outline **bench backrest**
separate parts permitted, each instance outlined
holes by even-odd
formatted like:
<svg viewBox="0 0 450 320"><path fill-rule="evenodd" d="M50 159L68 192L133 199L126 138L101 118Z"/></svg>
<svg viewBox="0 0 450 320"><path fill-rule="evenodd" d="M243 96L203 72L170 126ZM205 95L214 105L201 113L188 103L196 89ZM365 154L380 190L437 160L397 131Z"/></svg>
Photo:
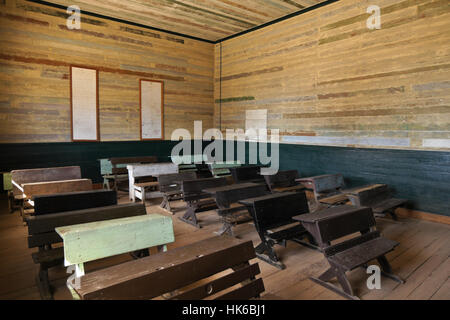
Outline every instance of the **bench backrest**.
<svg viewBox="0 0 450 320"><path fill-rule="evenodd" d="M207 161L207 157L205 155L201 154L196 154L196 155L170 156L172 162L176 163L185 164L189 164L202 163L205 161Z"/></svg>
<svg viewBox="0 0 450 320"><path fill-rule="evenodd" d="M335 191L340 189L344 187L344 180L342 174L329 174L331 175L326 175L318 176L314 178L314 188L315 192L319 193L326 192Z"/></svg>
<svg viewBox="0 0 450 320"><path fill-rule="evenodd" d="M182 184L182 190L185 201L193 200L198 199L209 196L202 191L204 189L218 187L227 185L227 180L223 177L221 178L207 178L191 180L184 180Z"/></svg>
<svg viewBox="0 0 450 320"><path fill-rule="evenodd" d="M142 156L140 157L120 157L110 158L111 163L114 167L114 165L123 164L136 164L141 163L139 164L151 163L155 163L158 161L158 157L154 156Z"/></svg>
<svg viewBox="0 0 450 320"><path fill-rule="evenodd" d="M196 172L186 171L188 172L182 172L178 173L170 174L159 175L158 178L159 189L161 192L180 191L181 189L181 182L185 180L195 180L197 177Z"/></svg>
<svg viewBox="0 0 450 320"><path fill-rule="evenodd" d="M127 167L125 167L129 164L141 164L154 163L158 162L158 158L155 156L145 156L143 157L124 157L112 158L110 159L111 165L112 166L111 173L114 175L118 175L127 174L128 172Z"/></svg>
<svg viewBox="0 0 450 320"><path fill-rule="evenodd" d="M262 196L269 193L266 184L258 184L254 185L250 184L242 188L231 190L224 192L217 192L215 198L217 203L219 207L227 207L234 203L238 202L240 200L257 197ZM245 183L238 185L246 185ZM236 186L235 184L230 186Z"/></svg>
<svg viewBox="0 0 450 320"><path fill-rule="evenodd" d="M3 190L8 191L13 189L13 188L11 180L11 173L9 172L4 172L2 173L3 179Z"/></svg>
<svg viewBox="0 0 450 320"><path fill-rule="evenodd" d="M16 186L15 190L15 194L20 194L19 189L17 189L17 185L20 186L26 183L30 183L51 181L70 180L81 179L81 170L79 166L68 166L66 167L61 167L43 168L33 169L15 170L11 171L11 177L12 181Z"/></svg>
<svg viewBox="0 0 450 320"><path fill-rule="evenodd" d="M213 177L213 175L209 168L210 167L206 164L204 163L202 164L195 164L198 178L208 178Z"/></svg>
<svg viewBox="0 0 450 320"><path fill-rule="evenodd" d="M214 237L182 247L177 248L137 260L127 262L105 269L89 273L80 279L80 287L74 289L82 299L108 299L123 300L152 299L170 292L177 292L170 298L176 300L198 300L208 298L228 300L246 300L258 297L265 289L261 278L255 279L260 272L259 264L248 264L256 255L251 241L243 242L234 238ZM226 270L232 271L218 276L214 276ZM225 293L222 291L230 288L234 288Z"/></svg>
<svg viewBox="0 0 450 320"><path fill-rule="evenodd" d="M79 166L70 166L66 167L62 167L42 168L35 169L15 170L11 171L11 177L13 181L19 184L51 181L68 180L81 179L81 170Z"/></svg>
<svg viewBox="0 0 450 320"><path fill-rule="evenodd" d="M363 189L358 191L353 194L349 194L348 196L352 202L353 205L360 206L367 206L369 207L373 205L381 202L390 198L390 192L388 186L385 184L377 185Z"/></svg>
<svg viewBox="0 0 450 320"><path fill-rule="evenodd" d="M246 182L244 181L255 180L262 180L265 178L264 177L260 175L261 166L241 166L239 167L235 167L229 168L231 174L235 183Z"/></svg>
<svg viewBox="0 0 450 320"><path fill-rule="evenodd" d="M170 162L164 163L143 164L131 165L127 165L128 173L130 178L146 177L151 176L157 176L163 174L178 173L178 166Z"/></svg>
<svg viewBox="0 0 450 320"><path fill-rule="evenodd" d="M68 226L57 227L55 230L63 240L64 246L64 250L65 266L78 265L91 261L161 245L165 245L174 242L174 232L171 218L158 214L152 214L86 223Z"/></svg>
<svg viewBox="0 0 450 320"><path fill-rule="evenodd" d="M117 192L113 190L91 190L93 191L74 192L57 194L36 196L31 199L34 203L34 215L38 215L55 213L69 211L80 210L84 209L109 206L117 204Z"/></svg>
<svg viewBox="0 0 450 320"><path fill-rule="evenodd" d="M196 164L202 164L204 160L206 160L207 159L205 155L201 154L197 154L197 155L169 156L172 161L172 162L177 164L179 169L179 172L192 171L197 171L197 167Z"/></svg>
<svg viewBox="0 0 450 320"><path fill-rule="evenodd" d="M208 164L208 166L213 176L217 177L231 175L230 170L228 169L235 167L240 167L241 165L242 164L238 161L234 161L232 162L212 163Z"/></svg>
<svg viewBox="0 0 450 320"><path fill-rule="evenodd" d="M250 212L254 219L257 230L261 232L289 224L294 222L292 217L299 215L308 213L309 211L308 203L305 192L287 192L285 193L272 194L260 197L248 200L255 200L250 208Z"/></svg>
<svg viewBox="0 0 450 320"><path fill-rule="evenodd" d="M276 174L272 175L265 175L264 178L268 187L272 190L275 188L282 188L289 187L293 186L297 184L296 179L300 178L299 177L299 174L297 170L289 170L285 171L278 171Z"/></svg>
<svg viewBox="0 0 450 320"><path fill-rule="evenodd" d="M75 180L71 180L53 181L41 182L29 183L23 184L23 192L27 198L31 198L36 195L45 195L62 193L71 192L84 191L88 191L93 189L92 182L90 179L79 179Z"/></svg>
<svg viewBox="0 0 450 320"><path fill-rule="evenodd" d="M146 215L146 211L145 206L141 203L135 203L131 204L126 204L80 210L49 214L37 216L31 216L26 219L28 227L28 244L29 248L39 247L49 244L58 243L62 241L61 237L55 232L55 228L63 226L67 226L98 221L99 221L144 215Z"/></svg>

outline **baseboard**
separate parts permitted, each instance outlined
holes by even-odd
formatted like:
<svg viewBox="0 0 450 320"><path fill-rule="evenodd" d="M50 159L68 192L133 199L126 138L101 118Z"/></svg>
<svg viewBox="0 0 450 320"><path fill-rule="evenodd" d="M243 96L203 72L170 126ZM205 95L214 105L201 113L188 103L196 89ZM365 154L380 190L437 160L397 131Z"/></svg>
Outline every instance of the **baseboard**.
<svg viewBox="0 0 450 320"><path fill-rule="evenodd" d="M397 215L401 217L408 218L419 219L434 222L450 225L450 216L447 216L435 214L419 211L403 208L398 208L396 211Z"/></svg>

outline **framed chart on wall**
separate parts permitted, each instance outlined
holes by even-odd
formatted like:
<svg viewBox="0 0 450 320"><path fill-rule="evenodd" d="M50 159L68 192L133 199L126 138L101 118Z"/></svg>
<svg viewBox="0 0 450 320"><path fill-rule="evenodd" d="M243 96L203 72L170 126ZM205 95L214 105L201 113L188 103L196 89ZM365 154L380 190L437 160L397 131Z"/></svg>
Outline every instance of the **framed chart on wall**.
<svg viewBox="0 0 450 320"><path fill-rule="evenodd" d="M99 141L99 122L98 99L98 70L75 66L70 66L71 112L71 123L72 141Z"/></svg>
<svg viewBox="0 0 450 320"><path fill-rule="evenodd" d="M140 124L141 140L164 140L164 85L162 81L142 79L140 81Z"/></svg>

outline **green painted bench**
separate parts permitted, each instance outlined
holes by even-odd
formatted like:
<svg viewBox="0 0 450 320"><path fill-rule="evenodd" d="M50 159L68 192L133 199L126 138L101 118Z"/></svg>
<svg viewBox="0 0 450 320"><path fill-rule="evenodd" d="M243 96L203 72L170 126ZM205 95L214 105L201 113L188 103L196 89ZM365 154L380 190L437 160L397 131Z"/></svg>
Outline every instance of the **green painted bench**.
<svg viewBox="0 0 450 320"><path fill-rule="evenodd" d="M55 228L66 226L99 221L129 217L146 215L146 210L143 204L123 204L72 211L53 213L27 217L26 220L28 227L28 248L38 248L37 252L32 253L33 262L39 265L39 271L36 277L36 283L42 299L47 300L53 298L48 273L48 269L62 264L64 260L64 249L54 245L59 245L62 241L61 237L55 232Z"/></svg>
<svg viewBox="0 0 450 320"><path fill-rule="evenodd" d="M211 172L214 177L220 177L227 176L231 177L231 175L230 168L239 167L242 165L239 161L232 161L228 162L224 162L218 163L220 162L208 164L209 168Z"/></svg>
<svg viewBox="0 0 450 320"><path fill-rule="evenodd" d="M64 246L64 264L66 267L71 266L75 266L75 276L77 279L82 278L85 274L84 264L93 261L126 253L134 252L152 247L158 247L159 251L167 251L167 244L174 242L174 232L171 218L157 214L150 214L150 215L130 217L61 227L54 229L63 240ZM74 284L71 285L67 285L76 299Z"/></svg>
<svg viewBox="0 0 450 320"><path fill-rule="evenodd" d="M7 192L8 198L8 208L10 213L13 213L16 209L20 209L20 199L19 201L15 199L13 191L13 188L11 174L10 172L2 172L3 186L3 190Z"/></svg>

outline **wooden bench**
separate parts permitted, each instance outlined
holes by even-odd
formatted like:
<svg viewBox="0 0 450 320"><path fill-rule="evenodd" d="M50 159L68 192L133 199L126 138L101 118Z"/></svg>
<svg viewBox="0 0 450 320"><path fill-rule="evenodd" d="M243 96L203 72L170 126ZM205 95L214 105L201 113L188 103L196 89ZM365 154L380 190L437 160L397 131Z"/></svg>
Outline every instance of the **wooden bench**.
<svg viewBox="0 0 450 320"><path fill-rule="evenodd" d="M200 164L196 164L197 179L198 178L212 178L213 176L213 175L209 168L208 164L204 163Z"/></svg>
<svg viewBox="0 0 450 320"><path fill-rule="evenodd" d="M19 204L21 216L25 215L24 214L26 196L24 194L23 185L31 183L55 181L70 180L76 180L81 179L81 170L79 166L68 166L66 167L57 167L45 168L31 169L15 170L11 171L11 182L13 186L13 193L15 201L20 203Z"/></svg>
<svg viewBox="0 0 450 320"><path fill-rule="evenodd" d="M191 180L186 180L182 181L182 187L181 187L183 198L187 205L187 209L184 215L178 218L182 221L192 225L198 228L202 228L198 221L196 214L200 212L216 209L217 207L215 200L211 198L211 196L203 191L204 189L223 186L227 185L227 179L223 177L221 178L207 178Z"/></svg>
<svg viewBox="0 0 450 320"><path fill-rule="evenodd" d="M47 195L33 196L32 201L34 205L34 215L38 215L55 213L69 211L80 210L84 209L109 206L117 204L117 192L113 190L94 190L90 191L76 192Z"/></svg>
<svg viewBox="0 0 450 320"><path fill-rule="evenodd" d="M330 265L329 269L317 278L311 277L313 281L349 299L359 299L354 294L352 287L345 273L359 267L366 267L369 262L376 259L380 265L382 274L398 282L403 283L404 281L392 273L391 267L385 255L396 247L399 243L382 237L379 231L375 230L376 223L371 208L350 206L341 206L327 209L314 214L299 215L293 219L302 223L305 228L310 232L319 246ZM361 235L339 242L333 242L343 237L351 235L355 233L360 233ZM328 282L336 277L340 284L342 289Z"/></svg>
<svg viewBox="0 0 450 320"><path fill-rule="evenodd" d="M129 196L131 201L135 202L137 198L145 203L146 198L158 198L163 196L158 190L158 181L142 182L138 182L137 179L152 177L157 178L158 175L167 174L178 173L178 166L169 162L165 163L142 164L134 165L127 165L129 181Z"/></svg>
<svg viewBox="0 0 450 320"><path fill-rule="evenodd" d="M239 200L261 196L269 193L266 184L259 184L251 182L242 183L204 189L202 190L215 199L218 208L216 211L220 217L222 222L222 227L216 234L221 235L225 233L233 236L233 226L253 220L248 212L247 207L242 205L238 204Z"/></svg>
<svg viewBox="0 0 450 320"><path fill-rule="evenodd" d="M128 171L126 166L130 164L135 164L156 163L159 159L155 156L143 156L141 157L117 157L105 159L99 159L101 168L101 174L104 180L103 185L107 190L110 190L110 180L113 184L112 189L117 191L120 182L128 181Z"/></svg>
<svg viewBox="0 0 450 320"><path fill-rule="evenodd" d="M23 189L23 194L25 203L24 204L23 216L34 215L34 204L33 197L37 195L49 195L63 193L67 193L81 191L91 191L93 188L92 181L89 179L78 179L76 180L50 181L46 182L27 183L22 185ZM27 206L31 210L26 210Z"/></svg>
<svg viewBox="0 0 450 320"><path fill-rule="evenodd" d="M349 201L347 195L342 191L345 186L344 181L342 174L329 174L317 176L296 179L298 180L296 181L301 183L308 189L313 190L315 199L317 203L321 203L330 206L334 206L338 205L343 204Z"/></svg>
<svg viewBox="0 0 450 320"><path fill-rule="evenodd" d="M258 263L252 264L248 262L256 256L251 241L243 242L236 239L225 237L215 237L140 259L123 263L118 265L89 273L82 277L78 286L74 290L81 299L89 300L93 299L102 300L147 300L160 297L165 298L169 292L171 300L197 300L209 298L224 300L246 300L259 297L265 290L263 280L255 277L261 272Z"/></svg>
<svg viewBox="0 0 450 320"><path fill-rule="evenodd" d="M39 265L39 271L36 277L36 283L41 295L41 299L52 299L52 294L48 274L48 269L55 266L62 264L64 256L62 247L53 248L52 245L61 243L62 239L54 230L58 227L97 221L115 219L142 215L146 215L145 207L141 204L127 204L120 205L57 213L26 217L28 228L28 248L38 248L38 251L32 254L33 262Z"/></svg>
<svg viewBox="0 0 450 320"><path fill-rule="evenodd" d="M273 248L275 244L286 246L288 240L293 241L298 243L315 249L314 242L312 238L302 225L292 220L296 215L309 213L309 209L307 199L304 192L288 192L284 193L276 193L254 198L238 201L247 207L254 220L256 229L260 238L261 242L255 249L258 258L280 269L284 269L285 265L279 259ZM308 239L309 243L304 241L304 237Z"/></svg>
<svg viewBox="0 0 450 320"><path fill-rule="evenodd" d="M230 162L225 162L209 163L208 165L209 169L214 177L232 176L231 175L230 168L238 167L242 164L238 161L232 161Z"/></svg>
<svg viewBox="0 0 450 320"><path fill-rule="evenodd" d="M192 155L174 156L170 156L171 161L174 163L178 164L179 173L180 172L190 171L197 172L198 169L197 164L203 164L207 158L204 154L200 154L198 155Z"/></svg>
<svg viewBox="0 0 450 320"><path fill-rule="evenodd" d="M279 171L273 175L264 175L265 181L269 189L272 193L277 192L303 191L304 191L305 187L301 184L295 181L299 178L298 170L288 170L286 171Z"/></svg>
<svg viewBox="0 0 450 320"><path fill-rule="evenodd" d="M163 200L160 206L165 209L174 214L170 205L170 201L173 201L182 199L182 193L181 189L182 181L187 180L196 180L197 176L196 172L192 171L185 171L179 173L159 175L158 178L159 189L163 196Z"/></svg>
<svg viewBox="0 0 450 320"><path fill-rule="evenodd" d="M30 199L36 195L46 195L62 193L70 192L85 191L89 191L93 189L92 183L91 179L79 179L75 180L53 181L44 182L28 183L22 185L25 199Z"/></svg>
<svg viewBox="0 0 450 320"><path fill-rule="evenodd" d="M395 212L396 209L404 205L407 201L406 199L402 199L392 198L390 190L386 184L377 184L365 188L354 191L349 193L348 196L354 206L360 206L371 207L375 216L380 216L384 217L388 212L394 220L399 220Z"/></svg>
<svg viewBox="0 0 450 320"><path fill-rule="evenodd" d="M261 167L263 166L257 165L249 165L245 166L233 167L229 168L229 170L233 178L234 182L234 183L255 182L264 182L264 176L260 175Z"/></svg>
<svg viewBox="0 0 450 320"><path fill-rule="evenodd" d="M81 277L85 275L85 263L126 253L136 252L143 249L147 250L152 247L159 247L159 250L167 251L167 244L174 242L174 232L171 218L158 214L150 214L123 218L92 222L74 225L58 227L54 229L63 240L64 246L64 264L66 267L71 266L75 266L76 276Z"/></svg>
<svg viewBox="0 0 450 320"><path fill-rule="evenodd" d="M8 202L8 208L10 213L13 213L16 209L20 209L20 207L22 199L16 199L14 195L12 181L11 176L11 172L2 172L3 186L3 190L7 192Z"/></svg>

